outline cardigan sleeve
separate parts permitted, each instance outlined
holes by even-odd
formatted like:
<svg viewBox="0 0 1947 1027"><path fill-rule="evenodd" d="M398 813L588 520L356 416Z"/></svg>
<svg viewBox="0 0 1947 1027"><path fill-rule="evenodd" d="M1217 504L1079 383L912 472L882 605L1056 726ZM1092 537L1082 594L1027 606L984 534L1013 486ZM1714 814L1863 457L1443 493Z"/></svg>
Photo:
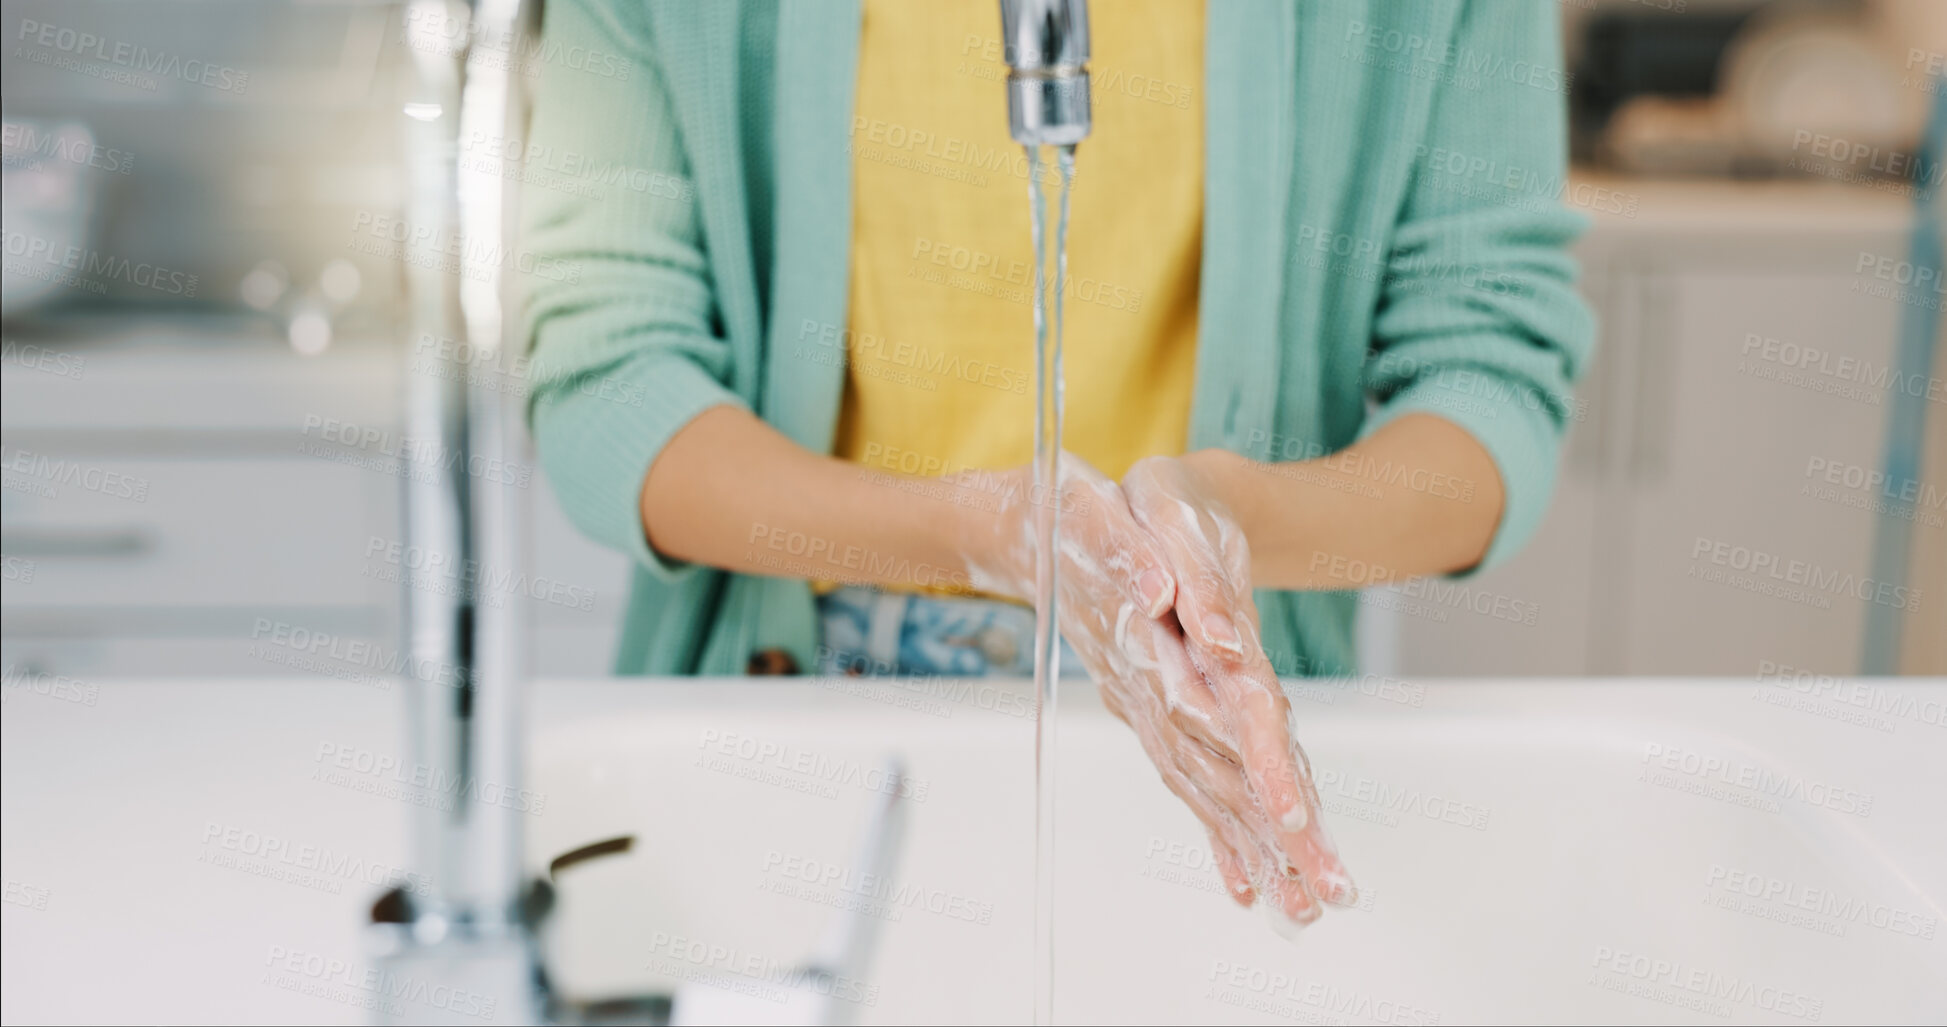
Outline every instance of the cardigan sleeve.
<svg viewBox="0 0 1947 1027"><path fill-rule="evenodd" d="M1468 0L1458 13L1446 77L1435 84L1427 123L1388 252L1363 380L1380 407L1362 428L1362 437L1409 412L1447 418L1474 436L1493 458L1503 485L1505 507L1480 569L1496 564L1517 550L1539 523L1551 494L1562 437L1572 408L1571 388L1593 349L1593 320L1572 287L1576 268L1566 249L1586 223L1559 203L1566 172L1565 91L1554 5Z"/></svg>
<svg viewBox="0 0 1947 1027"><path fill-rule="evenodd" d="M647 543L638 503L645 475L665 444L696 415L716 405L749 406L728 384L730 347L714 330L712 293L695 188L643 4L626 0L555 0L547 5L541 52L544 62L528 140L506 144L504 163L518 163L523 183L519 260L547 273L526 275L523 314L530 341L528 411L542 464L568 517L595 541L634 556L639 564L667 581L691 569L655 553Z"/></svg>

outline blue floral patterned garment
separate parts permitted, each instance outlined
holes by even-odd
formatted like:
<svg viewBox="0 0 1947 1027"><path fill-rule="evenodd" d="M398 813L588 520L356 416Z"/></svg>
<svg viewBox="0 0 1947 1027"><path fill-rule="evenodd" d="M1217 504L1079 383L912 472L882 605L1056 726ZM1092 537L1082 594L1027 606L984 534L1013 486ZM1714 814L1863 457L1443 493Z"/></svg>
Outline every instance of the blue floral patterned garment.
<svg viewBox="0 0 1947 1027"><path fill-rule="evenodd" d="M824 675L981 677L988 676L1031 677L1033 669L1034 612L1031 608L994 600L888 593L861 587L844 587L818 598L821 631L817 672ZM1063 640L1060 671L1063 677L1085 676L1080 660Z"/></svg>

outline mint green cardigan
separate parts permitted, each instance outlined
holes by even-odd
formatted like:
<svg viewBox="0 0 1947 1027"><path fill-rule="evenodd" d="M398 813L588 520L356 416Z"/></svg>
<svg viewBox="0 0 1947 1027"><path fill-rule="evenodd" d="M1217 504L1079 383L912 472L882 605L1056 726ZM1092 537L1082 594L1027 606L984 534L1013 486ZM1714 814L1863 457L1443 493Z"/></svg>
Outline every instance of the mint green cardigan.
<svg viewBox="0 0 1947 1027"><path fill-rule="evenodd" d="M1189 443L1274 460L1332 453L1406 412L1435 412L1471 431L1494 458L1505 488L1505 510L1483 567L1505 559L1534 529L1548 503L1572 385L1591 353L1592 321L1574 292L1569 246L1584 222L1559 205L1565 167L1565 108L1554 4L1535 0L1208 0L1205 212L1198 348ZM813 596L804 581L737 575L669 561L647 546L638 510L641 481L664 444L693 417L718 403L746 407L811 451L830 452L845 371L793 355L802 326L845 325L852 197L849 140L861 8L857 0L552 0L546 12L544 66L526 153L556 173L525 176L521 256L550 272L529 276L524 307L532 348L531 421L543 467L569 517L594 540L632 556L635 569L618 674L739 674L754 651L779 647L811 667L818 635ZM1257 592L1265 647L1282 675L1351 674L1356 593Z"/></svg>

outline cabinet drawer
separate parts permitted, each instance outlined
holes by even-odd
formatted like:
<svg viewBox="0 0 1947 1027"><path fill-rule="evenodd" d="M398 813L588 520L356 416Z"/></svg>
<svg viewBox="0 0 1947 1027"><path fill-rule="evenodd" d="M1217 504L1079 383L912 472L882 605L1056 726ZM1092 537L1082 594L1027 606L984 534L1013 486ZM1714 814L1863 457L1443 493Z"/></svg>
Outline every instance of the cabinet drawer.
<svg viewBox="0 0 1947 1027"><path fill-rule="evenodd" d="M365 556L373 540L398 536L397 480L366 468L305 459L137 460L25 450L10 444L0 447L0 468L4 468L4 526L0 545L8 559L7 606L396 606L399 586L384 573L390 569Z"/></svg>

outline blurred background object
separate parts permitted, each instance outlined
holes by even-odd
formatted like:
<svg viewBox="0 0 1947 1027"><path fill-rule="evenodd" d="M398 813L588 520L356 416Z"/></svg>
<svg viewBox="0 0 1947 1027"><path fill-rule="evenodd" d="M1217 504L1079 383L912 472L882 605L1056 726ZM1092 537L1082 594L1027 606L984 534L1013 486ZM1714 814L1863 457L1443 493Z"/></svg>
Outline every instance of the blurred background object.
<svg viewBox="0 0 1947 1027"><path fill-rule="evenodd" d="M1947 7L1923 0L1633 0L1585 6L1565 5L1575 87L1572 96L1573 153L1583 162L1640 174L1763 177L1818 174L1806 164L1805 144L1813 138L1841 140L1848 146L1915 152L1938 77L1940 40L1947 37ZM1916 169L1896 164L1868 164L1858 171L1871 177L1908 178Z"/></svg>
<svg viewBox="0 0 1947 1027"><path fill-rule="evenodd" d="M406 133L429 112L408 110L413 56L450 57L467 23L434 2L409 21L406 4L384 0L10 0L5 5L6 275L3 439L4 664L16 674L259 674L297 670L380 684L407 659L397 635L401 602L399 499L415 445L401 417L407 375L434 374L455 340L411 335L405 297L409 260L440 243L412 237ZM532 608L545 671L606 672L626 584L625 562L583 540L561 517L534 466L504 469L523 478L541 526L536 546L550 573L505 598ZM485 152L471 155L510 175L522 167ZM516 60L522 75L539 76L539 60Z"/></svg>
<svg viewBox="0 0 1947 1027"><path fill-rule="evenodd" d="M1577 253L1600 330L1596 363L1580 390L1556 501L1539 536L1509 564L1453 588L1430 582L1367 598L1368 666L1412 674L1826 674L1947 672L1947 633L1936 605L1947 583L1947 392L1941 381L1940 191L1947 166L1924 138L1947 79L1947 5L1918 0L1594 0L1562 4L1574 171L1560 198L1594 222Z"/></svg>
<svg viewBox="0 0 1947 1027"><path fill-rule="evenodd" d="M5 122L0 161L4 161L4 172L0 172L0 222L7 226L7 235L22 238L20 260L9 259L0 275L0 316L15 317L59 292L65 282L48 258L86 247L98 167L116 171L131 165L126 156L98 148L88 127L78 122L53 123L11 118Z"/></svg>
<svg viewBox="0 0 1947 1027"><path fill-rule="evenodd" d="M383 324L385 305L397 300L397 273L386 274L381 259L347 248L345 228L359 212L396 210L402 202L402 140L397 114L405 80L400 41L401 5L369 0L264 3L251 0L29 0L4 7L10 51L3 78L7 122L40 118L76 119L88 125L105 153L124 156L118 166L96 165L102 207L90 245L109 258L166 269L180 278L158 285L115 273L85 275L90 287L69 298L86 302L222 309L238 305L240 283L262 259L280 259L295 281L312 282L333 260L351 260L375 287L366 300L371 325Z"/></svg>

